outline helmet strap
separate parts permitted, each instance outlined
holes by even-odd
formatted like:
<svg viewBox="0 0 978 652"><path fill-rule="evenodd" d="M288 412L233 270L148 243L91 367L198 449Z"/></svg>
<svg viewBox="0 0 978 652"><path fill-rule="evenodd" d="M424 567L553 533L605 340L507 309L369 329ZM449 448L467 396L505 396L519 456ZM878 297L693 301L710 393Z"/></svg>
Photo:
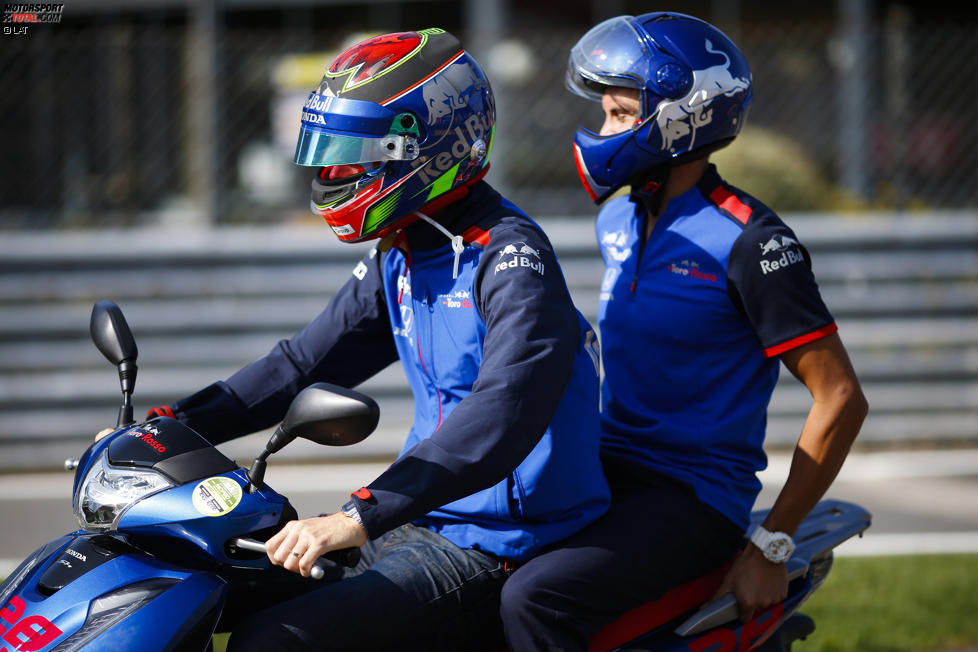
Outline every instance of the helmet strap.
<svg viewBox="0 0 978 652"><path fill-rule="evenodd" d="M631 183L631 191L629 197L631 201L644 207L651 216L657 216L661 208L672 165L666 164L661 164L635 176Z"/></svg>

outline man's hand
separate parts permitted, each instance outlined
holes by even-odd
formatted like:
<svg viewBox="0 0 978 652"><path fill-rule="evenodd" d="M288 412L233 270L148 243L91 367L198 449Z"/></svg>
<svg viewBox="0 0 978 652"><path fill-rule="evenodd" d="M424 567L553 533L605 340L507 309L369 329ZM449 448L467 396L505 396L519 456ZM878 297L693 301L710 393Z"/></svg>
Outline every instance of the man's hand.
<svg viewBox="0 0 978 652"><path fill-rule="evenodd" d="M322 555L333 550L363 546L367 540L367 532L358 522L342 513L338 512L324 517L317 517L288 522L279 532L267 541L265 545L268 556L273 564L281 566L287 570L309 577L315 561Z"/></svg>
<svg viewBox="0 0 978 652"><path fill-rule="evenodd" d="M100 440L109 434L110 434L116 430L116 428L110 428L106 428L98 432L95 436L94 441L96 442Z"/></svg>
<svg viewBox="0 0 978 652"><path fill-rule="evenodd" d="M784 564L776 564L768 561L757 547L749 543L742 554L737 557L724 579L720 587L711 599L716 599L728 593L733 593L739 606L739 617L742 622L748 622L759 612L785 599L787 595L788 582L787 571Z"/></svg>

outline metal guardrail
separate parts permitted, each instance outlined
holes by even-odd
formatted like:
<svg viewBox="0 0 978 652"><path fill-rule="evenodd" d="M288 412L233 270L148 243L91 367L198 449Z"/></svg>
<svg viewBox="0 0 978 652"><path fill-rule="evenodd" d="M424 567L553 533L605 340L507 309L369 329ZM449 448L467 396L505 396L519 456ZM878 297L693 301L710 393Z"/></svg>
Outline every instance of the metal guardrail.
<svg viewBox="0 0 978 652"><path fill-rule="evenodd" d="M55 467L83 450L93 433L114 421L119 398L117 374L88 341L88 321L93 301L110 298L121 304L141 349L135 397L136 412L176 399L236 370L296 331L321 310L367 247L340 244L320 223L259 228L228 228L184 232L168 230L3 233L0 237L0 470ZM978 440L978 213L943 213L914 216L874 215L795 215L787 220L813 254L816 276L871 403L871 411L860 437L862 443L912 443ZM411 401L402 372L396 364L361 387L382 405L382 423L373 437L350 449L326 449L298 442L278 455L296 458L392 457L399 449L411 417ZM581 311L594 322L602 269L590 220L541 219L554 243L570 289ZM768 441L770 446L791 446L797 437L811 401L804 387L784 372L771 404ZM221 446L229 455L248 460L260 449L263 435L253 435Z"/></svg>

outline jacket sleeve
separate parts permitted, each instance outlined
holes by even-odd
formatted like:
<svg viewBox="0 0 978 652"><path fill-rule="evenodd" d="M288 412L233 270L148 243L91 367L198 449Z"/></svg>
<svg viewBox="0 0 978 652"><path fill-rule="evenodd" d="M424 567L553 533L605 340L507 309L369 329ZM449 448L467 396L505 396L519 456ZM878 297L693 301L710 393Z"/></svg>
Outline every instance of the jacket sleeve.
<svg viewBox="0 0 978 652"><path fill-rule="evenodd" d="M474 300L486 327L483 349L483 360L472 389L429 438L419 442L365 489L352 495L371 538L416 519L441 506L491 486L508 477L538 443L552 419L571 374L580 336L580 323L551 246L542 233L529 225L495 227L476 271Z"/></svg>
<svg viewBox="0 0 978 652"><path fill-rule="evenodd" d="M359 384L397 359L383 292L380 270L381 256L372 249L354 269L353 274L318 316L291 339L281 341L264 357L244 367L225 381L219 381L175 403L172 407L176 418L198 431L215 444L274 425L282 419L291 401L302 389L315 382L326 382L347 387Z"/></svg>

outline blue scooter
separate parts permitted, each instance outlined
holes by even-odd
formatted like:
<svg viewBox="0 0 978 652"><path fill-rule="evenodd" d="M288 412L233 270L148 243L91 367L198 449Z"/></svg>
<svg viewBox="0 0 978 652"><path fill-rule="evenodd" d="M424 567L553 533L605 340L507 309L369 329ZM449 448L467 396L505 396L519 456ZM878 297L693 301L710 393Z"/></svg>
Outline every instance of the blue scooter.
<svg viewBox="0 0 978 652"><path fill-rule="evenodd" d="M90 332L98 349L118 367L123 396L116 431L90 446L76 466L72 504L82 529L50 542L28 557L0 587L0 652L73 652L77 650L206 651L229 598L236 589L256 580L270 568L263 543L297 514L287 499L262 482L268 457L299 436L325 445L349 445L363 440L377 425L380 410L371 398L350 390L321 383L306 388L295 398L282 422L250 469L241 468L189 427L165 416L134 425L131 400L136 374L137 348L125 319L116 304L102 300L93 309ZM736 602L731 594L705 604L723 579L723 568L669 592L660 599L626 613L592 638L590 651L630 650L653 652L785 652L815 629L812 620L797 611L822 583L831 567L834 547L869 528L870 514L855 504L829 500L818 503L795 534L797 549L786 565L790 581L788 597L745 623L739 622ZM359 560L358 548L328 553L312 573L320 577L331 562L353 567ZM766 511L752 513L752 523L762 523Z"/></svg>
<svg viewBox="0 0 978 652"><path fill-rule="evenodd" d="M267 457L300 436L325 445L349 445L363 440L377 425L380 410L372 399L354 391L321 383L308 387L295 398L284 419L249 470L241 468L194 431L175 420L161 416L139 424L133 423L131 398L136 376L137 347L121 310L113 302L103 301L94 304L90 331L97 348L119 368L123 399L115 432L92 444L76 464L72 506L82 529L51 541L32 554L0 585L0 652L135 650L145 651L207 651L229 594L237 584L255 580L270 565L262 543L297 515L287 499L263 483ZM351 567L359 561L359 549L353 548L326 554L328 560ZM316 565L312 575L322 577L322 566Z"/></svg>

